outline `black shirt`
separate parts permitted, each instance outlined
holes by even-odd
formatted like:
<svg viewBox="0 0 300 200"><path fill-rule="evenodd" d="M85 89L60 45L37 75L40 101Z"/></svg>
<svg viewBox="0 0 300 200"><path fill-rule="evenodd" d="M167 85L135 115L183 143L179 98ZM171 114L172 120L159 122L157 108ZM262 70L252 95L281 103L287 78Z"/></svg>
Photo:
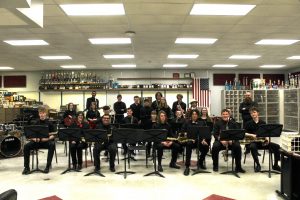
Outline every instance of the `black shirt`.
<svg viewBox="0 0 300 200"><path fill-rule="evenodd" d="M186 105L184 102L180 102L182 103L178 104L178 101L175 101L172 106L172 111L174 114L175 116L176 111L180 109L177 108L178 105L180 105L181 107L184 111L185 113L186 111Z"/></svg>
<svg viewBox="0 0 300 200"><path fill-rule="evenodd" d="M86 115L86 119L95 119L95 117L98 121L100 118L100 114L98 110L92 111L94 110L89 110Z"/></svg>
<svg viewBox="0 0 300 200"><path fill-rule="evenodd" d="M158 108L158 113L160 111L164 111L166 114L168 119L172 118L171 117L171 110L169 106L167 107L163 107L159 109Z"/></svg>
<svg viewBox="0 0 300 200"><path fill-rule="evenodd" d="M167 136L168 137L176 137L173 133L170 125L167 123L161 124L163 123L154 123L152 128L155 129L166 129L168 131Z"/></svg>
<svg viewBox="0 0 300 200"><path fill-rule="evenodd" d="M151 106L152 110L156 110L158 113L158 109L159 107L160 101L156 100L152 102Z"/></svg>
<svg viewBox="0 0 300 200"><path fill-rule="evenodd" d="M252 120L247 122L245 125L245 129L247 133L255 134L256 135L260 125L266 124L266 122L260 119L259 120L257 124L252 118Z"/></svg>
<svg viewBox="0 0 300 200"><path fill-rule="evenodd" d="M35 124L36 125L43 125L48 126L49 130L49 134L50 133L55 131L55 128L52 122L50 121L48 120L50 119L46 119L44 120L38 119Z"/></svg>
<svg viewBox="0 0 300 200"><path fill-rule="evenodd" d="M141 108L140 113L140 118L142 121L149 120L151 117L152 108L150 106L146 107L145 106Z"/></svg>
<svg viewBox="0 0 300 200"><path fill-rule="evenodd" d="M64 113L63 117L64 119L69 116L69 115L73 117L76 116L76 111L74 110L70 111L72 110L66 110Z"/></svg>
<svg viewBox="0 0 300 200"><path fill-rule="evenodd" d="M99 100L93 97L91 97L87 99L86 106L86 110L89 110L91 106L92 101L93 102L96 102L96 109L100 108L99 107Z"/></svg>
<svg viewBox="0 0 300 200"><path fill-rule="evenodd" d="M218 140L218 138L222 130L234 129L238 129L239 127L239 125L234 121L228 120L230 121L225 121L221 119L222 120L217 121L214 125L213 130L213 134L216 140Z"/></svg>
<svg viewBox="0 0 300 200"><path fill-rule="evenodd" d="M130 105L130 109L131 108L133 112L133 116L139 120L140 120L140 111L142 107L141 104L136 104L134 103Z"/></svg>
<svg viewBox="0 0 300 200"><path fill-rule="evenodd" d="M242 115L242 118L244 122L250 121L252 118L250 114L249 109L253 107L257 107L258 106L257 102L253 101L252 102L246 103L247 102L242 102L240 105L239 109L239 113L243 114Z"/></svg>
<svg viewBox="0 0 300 200"><path fill-rule="evenodd" d="M188 135L187 134L188 138L195 139L197 139L197 137L196 133L188 133L188 131L192 129L192 127L199 126L205 126L207 125L203 122L205 121L201 121L197 120L197 121L188 120L183 124L182 129L183 132L187 132Z"/></svg>
<svg viewBox="0 0 300 200"><path fill-rule="evenodd" d="M117 116L118 115L124 115L122 114L126 113L126 104L124 102L120 101L120 102L118 101L114 103L114 110Z"/></svg>
<svg viewBox="0 0 300 200"><path fill-rule="evenodd" d="M132 116L133 117L126 116L122 121L123 124L138 124L138 119Z"/></svg>

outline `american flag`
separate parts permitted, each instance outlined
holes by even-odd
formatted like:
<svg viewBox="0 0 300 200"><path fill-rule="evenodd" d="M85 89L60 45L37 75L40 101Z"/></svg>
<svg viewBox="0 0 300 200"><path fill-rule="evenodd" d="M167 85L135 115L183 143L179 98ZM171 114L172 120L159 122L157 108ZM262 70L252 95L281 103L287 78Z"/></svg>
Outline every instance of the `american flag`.
<svg viewBox="0 0 300 200"><path fill-rule="evenodd" d="M207 78L194 78L193 81L193 98L197 100L199 102L198 106L201 107L210 107L210 96L209 83L209 79Z"/></svg>

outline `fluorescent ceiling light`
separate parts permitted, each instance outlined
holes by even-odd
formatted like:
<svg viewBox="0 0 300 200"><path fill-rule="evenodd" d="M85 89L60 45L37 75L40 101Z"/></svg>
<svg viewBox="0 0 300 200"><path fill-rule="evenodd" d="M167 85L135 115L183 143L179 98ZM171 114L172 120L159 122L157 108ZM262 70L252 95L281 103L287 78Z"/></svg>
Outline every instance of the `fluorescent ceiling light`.
<svg viewBox="0 0 300 200"><path fill-rule="evenodd" d="M49 45L46 41L42 40L4 40L4 42L10 44L10 45L19 46L24 46L39 45Z"/></svg>
<svg viewBox="0 0 300 200"><path fill-rule="evenodd" d="M288 57L287 59L300 59L300 56L290 56L292 57Z"/></svg>
<svg viewBox="0 0 300 200"><path fill-rule="evenodd" d="M11 70L15 68L4 66L0 66L0 70Z"/></svg>
<svg viewBox="0 0 300 200"><path fill-rule="evenodd" d="M257 5L250 5L230 4L194 4L194 5L190 13L190 15L229 15L242 16L247 14Z"/></svg>
<svg viewBox="0 0 300 200"><path fill-rule="evenodd" d="M86 68L86 66L84 65L64 65L60 66L61 68L70 69L79 69Z"/></svg>
<svg viewBox="0 0 300 200"><path fill-rule="evenodd" d="M185 59L185 58L188 59L194 59L198 57L200 55L196 54L170 54L169 53L168 58L172 58Z"/></svg>
<svg viewBox="0 0 300 200"><path fill-rule="evenodd" d="M135 56L131 54L122 54L118 55L103 55L104 58L109 59L126 59L135 58Z"/></svg>
<svg viewBox="0 0 300 200"><path fill-rule="evenodd" d="M89 41L93 44L104 44L102 45L111 44L131 44L131 38L90 38Z"/></svg>
<svg viewBox="0 0 300 200"><path fill-rule="evenodd" d="M268 69L280 68L285 67L285 65L261 65L260 68L270 68Z"/></svg>
<svg viewBox="0 0 300 200"><path fill-rule="evenodd" d="M218 40L214 38L177 38L175 42L177 44L212 44L216 42Z"/></svg>
<svg viewBox="0 0 300 200"><path fill-rule="evenodd" d="M65 5L60 5L60 6L67 15L72 16L86 16L113 15L125 15L125 10L123 4L63 4Z"/></svg>
<svg viewBox="0 0 300 200"><path fill-rule="evenodd" d="M183 68L189 66L186 64L164 64L163 67L166 68Z"/></svg>
<svg viewBox="0 0 300 200"><path fill-rule="evenodd" d="M256 59L262 56L258 55L233 55L228 58L230 59Z"/></svg>
<svg viewBox="0 0 300 200"><path fill-rule="evenodd" d="M73 59L69 56L38 56L42 59L47 60L68 60Z"/></svg>
<svg viewBox="0 0 300 200"><path fill-rule="evenodd" d="M238 66L239 65L231 64L216 64L211 67L218 68L233 68Z"/></svg>
<svg viewBox="0 0 300 200"><path fill-rule="evenodd" d="M136 64L115 64L111 66L114 68L135 68L136 66Z"/></svg>
<svg viewBox="0 0 300 200"><path fill-rule="evenodd" d="M257 45L290 45L295 43L299 41L299 40L282 39L281 39L263 39L255 43Z"/></svg>

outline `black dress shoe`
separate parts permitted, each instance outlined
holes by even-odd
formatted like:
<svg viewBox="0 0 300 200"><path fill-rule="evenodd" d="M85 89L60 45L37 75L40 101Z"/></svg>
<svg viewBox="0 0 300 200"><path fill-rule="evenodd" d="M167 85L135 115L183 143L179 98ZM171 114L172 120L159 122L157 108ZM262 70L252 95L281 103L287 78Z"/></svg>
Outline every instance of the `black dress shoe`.
<svg viewBox="0 0 300 200"><path fill-rule="evenodd" d="M81 170L82 169L82 165L80 163L77 167L77 170Z"/></svg>
<svg viewBox="0 0 300 200"><path fill-rule="evenodd" d="M110 167L110 171L113 172L115 172L115 170L116 172L115 167Z"/></svg>
<svg viewBox="0 0 300 200"><path fill-rule="evenodd" d="M190 168L188 167L186 167L184 171L184 175L187 176L188 176L190 172Z"/></svg>
<svg viewBox="0 0 300 200"><path fill-rule="evenodd" d="M214 166L213 169L214 172L218 172L218 167Z"/></svg>
<svg viewBox="0 0 300 200"><path fill-rule="evenodd" d="M161 165L158 165L158 170L159 172L163 172L163 169Z"/></svg>
<svg viewBox="0 0 300 200"><path fill-rule="evenodd" d="M201 162L199 166L200 168L206 170L207 169L203 162Z"/></svg>
<svg viewBox="0 0 300 200"><path fill-rule="evenodd" d="M271 167L273 168L272 169L277 171L281 171L281 169L279 165L275 165Z"/></svg>
<svg viewBox="0 0 300 200"><path fill-rule="evenodd" d="M239 167L238 169L237 167L235 171L238 173L245 173L246 172L243 168Z"/></svg>
<svg viewBox="0 0 300 200"><path fill-rule="evenodd" d="M44 170L43 172L47 174L48 172L49 174L49 167L47 166Z"/></svg>
<svg viewBox="0 0 300 200"><path fill-rule="evenodd" d="M30 172L29 166L28 168L26 167L25 167L22 172L23 175L28 175Z"/></svg>
<svg viewBox="0 0 300 200"><path fill-rule="evenodd" d="M99 172L100 170L100 168L99 167L95 167L94 172Z"/></svg>
<svg viewBox="0 0 300 200"><path fill-rule="evenodd" d="M72 168L74 170L78 169L75 167L78 165L73 165Z"/></svg>
<svg viewBox="0 0 300 200"><path fill-rule="evenodd" d="M171 162L169 165L170 168L179 169L180 169L180 166L176 165L176 163Z"/></svg>
<svg viewBox="0 0 300 200"><path fill-rule="evenodd" d="M258 165L256 165L255 170L255 172L260 172L261 171L261 167L258 163Z"/></svg>

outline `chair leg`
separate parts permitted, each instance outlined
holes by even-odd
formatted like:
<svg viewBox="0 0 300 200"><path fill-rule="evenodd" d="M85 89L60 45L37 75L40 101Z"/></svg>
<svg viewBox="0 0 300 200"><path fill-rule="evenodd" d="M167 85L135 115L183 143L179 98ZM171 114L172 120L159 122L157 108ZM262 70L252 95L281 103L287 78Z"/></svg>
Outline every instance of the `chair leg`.
<svg viewBox="0 0 300 200"><path fill-rule="evenodd" d="M117 147L117 153L116 151L117 155L117 159L119 165L119 152Z"/></svg>
<svg viewBox="0 0 300 200"><path fill-rule="evenodd" d="M56 163L58 163L57 154L56 147L56 143L54 143L55 147L54 145L54 151L55 155Z"/></svg>
<svg viewBox="0 0 300 200"><path fill-rule="evenodd" d="M91 144L90 143L89 148L91 158L91 162L93 162L93 156L91 148Z"/></svg>
<svg viewBox="0 0 300 200"><path fill-rule="evenodd" d="M264 148L263 156L262 163L264 163L265 156L265 152L266 150Z"/></svg>
<svg viewBox="0 0 300 200"><path fill-rule="evenodd" d="M87 169L87 149L85 149L85 166Z"/></svg>
<svg viewBox="0 0 300 200"><path fill-rule="evenodd" d="M34 169L34 157L35 151L33 150L31 150L32 156L32 169Z"/></svg>

